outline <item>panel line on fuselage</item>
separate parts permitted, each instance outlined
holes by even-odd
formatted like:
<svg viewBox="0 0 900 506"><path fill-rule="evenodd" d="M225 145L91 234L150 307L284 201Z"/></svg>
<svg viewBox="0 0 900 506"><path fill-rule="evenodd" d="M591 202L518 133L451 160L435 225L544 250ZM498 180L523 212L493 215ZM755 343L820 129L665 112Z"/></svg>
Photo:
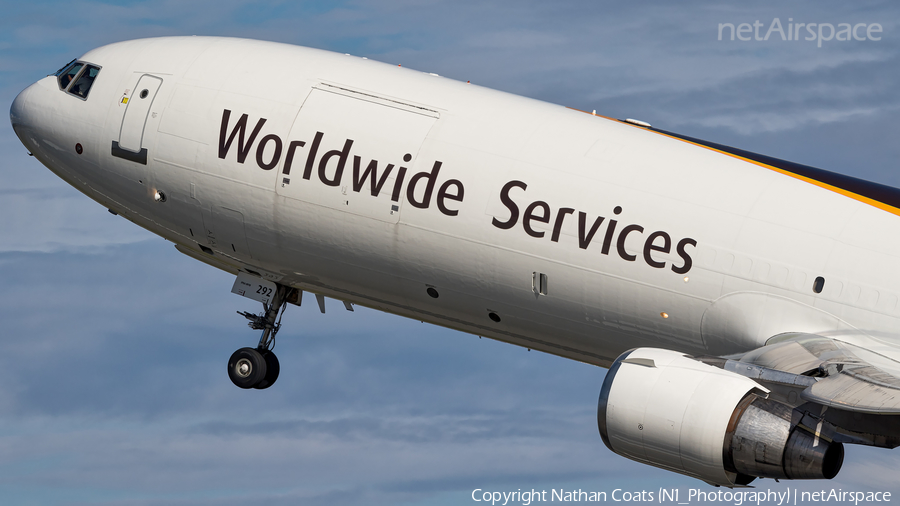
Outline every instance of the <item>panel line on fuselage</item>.
<svg viewBox="0 0 900 506"><path fill-rule="evenodd" d="M373 302L379 305L393 307L414 314L430 317L434 320L441 320L455 324L446 326L472 334L479 335L479 333L470 331L474 328L486 331L481 334L497 340L496 335L504 335L513 339L538 345L531 348L544 350L553 349L569 352L569 356L581 356L596 359L596 361L582 360L584 362L603 366L611 362L612 358L602 356L598 354L548 341L542 340L506 330L484 325L407 305L394 302L319 282L305 281L305 284L315 286L356 298ZM372 309L381 309L377 307Z"/></svg>
<svg viewBox="0 0 900 506"><path fill-rule="evenodd" d="M407 222L403 222L404 226L421 230L451 238L455 240L492 248L512 253L519 254L536 259L590 273L608 277L622 281L632 283L657 290L665 291L682 297L689 298L705 302L712 302L714 299L705 298L675 290L658 285L638 280L634 277L629 277L615 274L605 271L589 268L582 265L562 261L552 258L509 247L500 246L495 243L477 240L467 237L440 231L434 229L413 224Z"/></svg>
<svg viewBox="0 0 900 506"><path fill-rule="evenodd" d="M260 185L245 180L227 176L210 171L187 166L164 158L154 157L152 161L165 164L201 175L239 184L248 187L268 191L272 191L272 187Z"/></svg>

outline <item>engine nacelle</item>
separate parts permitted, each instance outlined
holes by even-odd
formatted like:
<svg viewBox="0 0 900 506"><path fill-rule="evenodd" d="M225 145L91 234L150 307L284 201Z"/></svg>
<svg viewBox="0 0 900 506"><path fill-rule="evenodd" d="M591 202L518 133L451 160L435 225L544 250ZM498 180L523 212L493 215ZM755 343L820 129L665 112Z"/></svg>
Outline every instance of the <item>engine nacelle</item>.
<svg viewBox="0 0 900 506"><path fill-rule="evenodd" d="M598 424L604 443L613 452L639 462L698 478L711 484L725 486L746 485L758 477L793 479L829 479L837 475L843 460L843 445L813 435L791 423L792 411L788 406L766 399L768 391L749 378L705 364L674 351L641 347L624 353L611 366L602 387L598 409Z"/></svg>

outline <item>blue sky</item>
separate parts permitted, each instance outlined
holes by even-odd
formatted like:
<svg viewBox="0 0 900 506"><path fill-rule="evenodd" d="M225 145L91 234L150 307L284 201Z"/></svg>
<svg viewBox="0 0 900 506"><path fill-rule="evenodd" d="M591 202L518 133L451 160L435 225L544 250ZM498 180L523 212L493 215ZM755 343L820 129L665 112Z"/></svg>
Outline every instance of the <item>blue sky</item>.
<svg viewBox="0 0 900 506"><path fill-rule="evenodd" d="M472 489L507 491L558 488L653 490L668 487L709 489L701 482L633 463L606 450L596 431L596 401L605 370L361 308L350 314L334 300L322 316L312 303L288 309L276 348L283 367L278 384L266 391L240 391L227 380L226 361L231 352L258 339L235 310L258 311L257 304L229 293L233 278L181 255L168 243L105 211L30 158L7 122L0 122L0 279L0 336L0 504L228 505L233 504L470 504ZM6 5L0 23L0 103L10 104L18 91L93 47L124 39L166 35L220 35L268 39L354 54L610 116L637 118L662 128L900 187L897 111L900 106L900 5L889 2L648 2L634 3L431 1L334 2L218 1L33 1ZM774 20L810 23L880 23L881 41L783 41L776 34L767 41L717 41L718 24ZM849 446L844 469L833 482L809 484L757 481L761 489L888 491L900 494L896 477L900 453Z"/></svg>

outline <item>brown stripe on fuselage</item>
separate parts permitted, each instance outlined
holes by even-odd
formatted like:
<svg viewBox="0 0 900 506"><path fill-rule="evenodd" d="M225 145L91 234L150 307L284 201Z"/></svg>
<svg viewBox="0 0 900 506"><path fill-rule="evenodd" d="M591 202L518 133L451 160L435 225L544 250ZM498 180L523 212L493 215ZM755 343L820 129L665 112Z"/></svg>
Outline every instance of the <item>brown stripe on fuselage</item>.
<svg viewBox="0 0 900 506"><path fill-rule="evenodd" d="M833 172L740 149L679 134L656 128L643 126L590 112L582 111L594 116L619 122L725 154L815 185L900 216L900 189L893 187Z"/></svg>

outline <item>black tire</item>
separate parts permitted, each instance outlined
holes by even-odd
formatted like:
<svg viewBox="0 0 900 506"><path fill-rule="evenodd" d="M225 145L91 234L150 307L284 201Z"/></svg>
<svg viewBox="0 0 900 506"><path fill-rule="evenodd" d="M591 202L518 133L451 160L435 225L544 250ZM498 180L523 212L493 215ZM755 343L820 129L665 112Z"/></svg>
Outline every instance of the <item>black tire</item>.
<svg viewBox="0 0 900 506"><path fill-rule="evenodd" d="M242 348L233 353L228 363L228 373L231 380L235 385L243 389L248 389L253 388L265 379L267 372L266 361L262 354L257 350L253 348Z"/></svg>
<svg viewBox="0 0 900 506"><path fill-rule="evenodd" d="M279 376L280 368L279 362L273 351L264 351L263 355L266 365L266 374L263 380L258 383L254 388L259 389L265 389L273 385Z"/></svg>

